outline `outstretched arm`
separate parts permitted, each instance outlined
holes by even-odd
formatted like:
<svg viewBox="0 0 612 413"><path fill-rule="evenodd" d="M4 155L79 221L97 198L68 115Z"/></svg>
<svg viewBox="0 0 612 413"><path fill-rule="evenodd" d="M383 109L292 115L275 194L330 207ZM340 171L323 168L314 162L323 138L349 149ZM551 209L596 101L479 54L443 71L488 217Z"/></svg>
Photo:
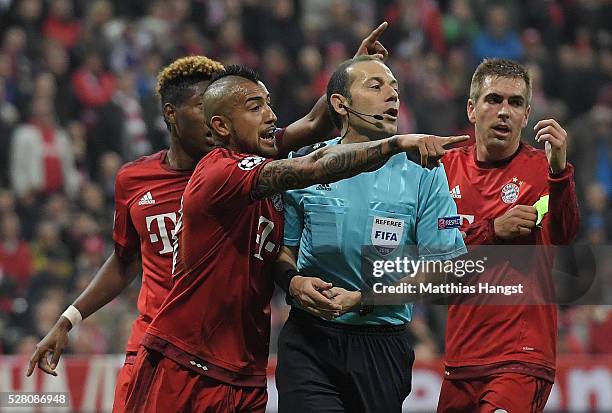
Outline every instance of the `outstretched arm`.
<svg viewBox="0 0 612 413"><path fill-rule="evenodd" d="M442 137L427 135L398 135L389 138L373 142L336 145L322 148L306 156L294 159L279 160L270 162L263 166L255 189L252 194L253 198L261 199L286 190L304 188L317 183L330 183L354 176L362 172L376 169L383 165L391 156L401 152L419 152L422 166L435 166L446 151L445 146L464 141L468 139L467 135L462 136Z"/></svg>
<svg viewBox="0 0 612 413"><path fill-rule="evenodd" d="M305 116L289 125L284 131L279 150L279 158L285 157L290 151L298 149L305 146L319 142L332 135L335 129L328 111L327 99L324 94L317 101L309 113ZM362 41L354 57L362 55L373 55L382 60L386 60L388 53L387 51L378 39L387 27L387 22L383 22Z"/></svg>
<svg viewBox="0 0 612 413"><path fill-rule="evenodd" d="M94 313L120 294L133 280L138 273L140 262L137 255L126 258L120 258L114 251L81 295L77 298L73 304L79 311L83 319ZM56 376L55 368L63 351L68 343L68 333L73 327L69 319L61 315L56 323L47 334L37 345L35 353L31 357L28 370L26 375L30 376L36 366L47 373ZM52 357L50 363L48 358L52 353Z"/></svg>

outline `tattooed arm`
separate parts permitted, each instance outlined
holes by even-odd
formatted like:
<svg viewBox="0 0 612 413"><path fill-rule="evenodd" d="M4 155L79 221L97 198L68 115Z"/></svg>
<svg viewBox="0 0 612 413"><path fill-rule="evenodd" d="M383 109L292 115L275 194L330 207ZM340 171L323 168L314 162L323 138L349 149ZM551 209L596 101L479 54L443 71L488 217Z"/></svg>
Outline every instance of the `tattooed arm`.
<svg viewBox="0 0 612 413"><path fill-rule="evenodd" d="M270 162L264 165L253 193L254 198L261 199L286 190L304 188L317 183L330 183L354 176L362 172L376 169L383 165L391 156L401 152L419 152L422 166L435 166L445 152L444 146L467 140L467 136L442 137L427 135L398 135L385 139L372 142L349 144L341 144L322 148L306 156L294 159L279 160Z"/></svg>

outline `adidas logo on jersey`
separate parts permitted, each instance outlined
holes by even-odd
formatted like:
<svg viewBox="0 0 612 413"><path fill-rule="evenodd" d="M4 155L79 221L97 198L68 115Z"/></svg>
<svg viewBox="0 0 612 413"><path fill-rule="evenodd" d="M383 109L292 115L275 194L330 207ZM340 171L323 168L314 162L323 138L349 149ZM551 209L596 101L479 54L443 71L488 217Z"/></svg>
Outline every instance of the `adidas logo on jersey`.
<svg viewBox="0 0 612 413"><path fill-rule="evenodd" d="M452 198L456 199L460 199L462 198L460 190L459 185L457 185L452 189L450 190L450 194Z"/></svg>
<svg viewBox="0 0 612 413"><path fill-rule="evenodd" d="M318 190L331 191L332 189L330 185L328 184L320 184L314 189Z"/></svg>
<svg viewBox="0 0 612 413"><path fill-rule="evenodd" d="M138 203L138 205L150 205L155 203L155 201L150 191L141 197L141 198Z"/></svg>

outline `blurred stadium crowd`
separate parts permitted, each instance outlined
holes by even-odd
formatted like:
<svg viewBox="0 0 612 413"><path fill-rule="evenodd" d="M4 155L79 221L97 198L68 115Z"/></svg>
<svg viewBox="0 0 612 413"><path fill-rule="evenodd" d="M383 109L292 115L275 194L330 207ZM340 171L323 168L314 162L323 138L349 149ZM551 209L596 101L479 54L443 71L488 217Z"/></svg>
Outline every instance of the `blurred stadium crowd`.
<svg viewBox="0 0 612 413"><path fill-rule="evenodd" d="M265 78L281 127L304 115L325 89L328 78L338 63L353 55L361 39L383 19L391 24L381 39L390 53L389 64L401 85L400 132L423 132L441 134L472 133L464 111L472 70L484 56L518 59L528 65L534 80L531 121L522 138L533 143L533 124L544 117L553 117L570 131L570 160L575 164L582 214L581 242L597 245L609 244L612 237L612 23L612 0L508 0L501 2L482 0L193 0L15 0L0 1L0 354L31 354L36 343L49 330L65 307L83 290L112 249L114 176L123 163L166 147L168 135L155 91L156 75L165 64L186 54L203 54L227 63L241 63L257 68ZM119 298L81 324L71 336L70 352L83 354L122 353L134 317L139 283L135 283ZM569 306L561 309L559 348L561 354L612 353L612 306ZM415 337L417 360L442 354L444 307L417 306L411 328ZM279 294L273 310L274 330L280 328L287 311ZM612 303L612 286L608 280L608 302Z"/></svg>

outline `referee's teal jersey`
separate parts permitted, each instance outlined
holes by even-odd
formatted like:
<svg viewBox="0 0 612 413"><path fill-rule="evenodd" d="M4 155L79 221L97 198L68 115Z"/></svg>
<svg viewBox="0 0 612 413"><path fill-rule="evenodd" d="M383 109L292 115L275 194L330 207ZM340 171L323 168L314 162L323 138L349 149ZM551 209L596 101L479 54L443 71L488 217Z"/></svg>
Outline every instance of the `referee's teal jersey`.
<svg viewBox="0 0 612 413"><path fill-rule="evenodd" d="M450 195L446 175L443 166L428 170L407 159L404 153L393 156L383 167L373 172L365 173L335 183L314 185L305 189L288 191L285 196L284 246L299 246L298 267L300 274L320 277L336 286L351 290L362 289L365 284L361 271L362 261L362 247L366 246L369 261L389 259L403 247L415 251L413 259L438 260L451 259L467 252L460 231L453 226L447 228L439 222L453 222L457 214L456 206ZM410 321L412 313L412 304L375 306L374 311L364 316L352 311L339 317L334 321L351 324L402 324ZM339 137L324 143L329 146L339 144Z"/></svg>

